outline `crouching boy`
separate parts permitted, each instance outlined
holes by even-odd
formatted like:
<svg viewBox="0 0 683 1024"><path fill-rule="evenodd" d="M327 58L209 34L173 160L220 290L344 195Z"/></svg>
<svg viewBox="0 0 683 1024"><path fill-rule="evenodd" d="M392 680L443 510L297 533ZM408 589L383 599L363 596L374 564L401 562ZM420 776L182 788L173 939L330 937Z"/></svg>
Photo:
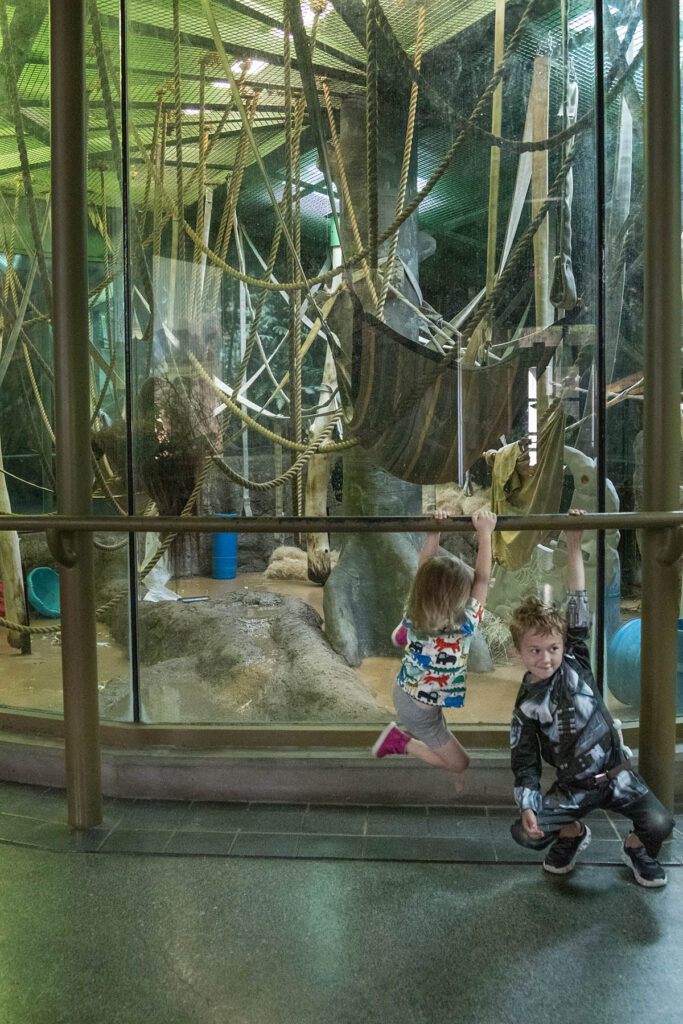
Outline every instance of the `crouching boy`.
<svg viewBox="0 0 683 1024"><path fill-rule="evenodd" d="M582 819L594 809L602 808L618 812L631 820L633 826L620 855L641 886L660 887L668 880L657 858L662 843L674 826L673 818L632 768L629 752L596 687L591 669L588 644L590 620L585 582L580 530L566 532L570 591L566 619L554 608L545 606L535 597L528 598L515 610L510 627L515 646L526 671L515 704L511 727L511 760L515 781L514 795L522 817L511 826L512 837L521 845L539 850L550 846L542 866L549 873L564 874L572 872L578 854L590 844L591 832ZM542 760L556 768L556 781L544 796L540 790ZM582 510L570 510L570 514L580 515Z"/></svg>

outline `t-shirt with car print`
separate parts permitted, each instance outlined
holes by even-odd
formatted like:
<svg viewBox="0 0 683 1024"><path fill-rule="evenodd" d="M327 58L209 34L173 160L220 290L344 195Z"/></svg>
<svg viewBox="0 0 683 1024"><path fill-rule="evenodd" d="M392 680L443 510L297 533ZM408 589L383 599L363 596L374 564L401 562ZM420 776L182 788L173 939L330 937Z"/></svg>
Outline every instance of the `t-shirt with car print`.
<svg viewBox="0 0 683 1024"><path fill-rule="evenodd" d="M403 660L397 676L397 682L407 694L422 703L446 707L462 707L465 699L468 655L473 635L484 614L484 608L475 598L469 598L464 609L464 622L459 628L434 634L426 634L416 631L411 621L405 617L393 634L392 639L395 644L404 648Z"/></svg>

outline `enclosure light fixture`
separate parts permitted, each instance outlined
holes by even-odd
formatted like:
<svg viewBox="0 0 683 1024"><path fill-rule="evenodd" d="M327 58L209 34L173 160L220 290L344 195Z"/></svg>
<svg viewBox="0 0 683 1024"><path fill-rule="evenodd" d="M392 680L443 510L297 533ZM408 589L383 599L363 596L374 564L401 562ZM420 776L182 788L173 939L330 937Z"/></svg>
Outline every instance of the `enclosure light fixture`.
<svg viewBox="0 0 683 1024"><path fill-rule="evenodd" d="M184 108L183 113L190 116L195 115L200 115L200 108Z"/></svg>
<svg viewBox="0 0 683 1024"><path fill-rule="evenodd" d="M257 74L268 66L268 62L257 59L247 59L247 74L252 75L256 75ZM232 73L236 76L241 76L243 69L243 65L244 61L236 61L231 67Z"/></svg>

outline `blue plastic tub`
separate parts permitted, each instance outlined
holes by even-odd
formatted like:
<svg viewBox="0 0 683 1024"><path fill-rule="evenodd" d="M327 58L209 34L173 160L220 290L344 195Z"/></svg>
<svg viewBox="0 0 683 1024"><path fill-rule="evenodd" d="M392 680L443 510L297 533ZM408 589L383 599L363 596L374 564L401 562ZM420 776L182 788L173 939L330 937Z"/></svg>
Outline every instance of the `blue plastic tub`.
<svg viewBox="0 0 683 1024"><path fill-rule="evenodd" d="M218 579L232 579L236 577L237 561L237 533L215 533L213 541L213 578ZM238 514L218 514L224 517L233 517Z"/></svg>
<svg viewBox="0 0 683 1024"><path fill-rule="evenodd" d="M59 618L60 611L59 576L54 570L48 567L36 567L27 575L27 590L29 600L32 606L41 616L52 618Z"/></svg>
<svg viewBox="0 0 683 1024"><path fill-rule="evenodd" d="M623 625L614 635L608 645L607 652L608 686L615 697L623 703L639 707L640 703L640 664L641 642L641 619L633 619ZM683 714L683 619L678 619L677 697L677 714Z"/></svg>

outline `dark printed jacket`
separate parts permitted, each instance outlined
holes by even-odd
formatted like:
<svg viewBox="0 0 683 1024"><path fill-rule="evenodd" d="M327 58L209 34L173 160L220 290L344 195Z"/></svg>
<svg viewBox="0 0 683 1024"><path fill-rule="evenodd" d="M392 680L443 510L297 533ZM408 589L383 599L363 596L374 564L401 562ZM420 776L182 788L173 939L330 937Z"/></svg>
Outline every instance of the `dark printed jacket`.
<svg viewBox="0 0 683 1024"><path fill-rule="evenodd" d="M556 768L560 785L581 789L585 780L624 761L631 754L622 744L620 735L597 689L591 668L588 643L590 617L586 591L569 593L567 612L568 632L561 665L550 678L532 683L526 673L517 696L511 724L511 764L515 780L514 798L521 810L531 809L537 814L542 807L541 784L542 760Z"/></svg>

